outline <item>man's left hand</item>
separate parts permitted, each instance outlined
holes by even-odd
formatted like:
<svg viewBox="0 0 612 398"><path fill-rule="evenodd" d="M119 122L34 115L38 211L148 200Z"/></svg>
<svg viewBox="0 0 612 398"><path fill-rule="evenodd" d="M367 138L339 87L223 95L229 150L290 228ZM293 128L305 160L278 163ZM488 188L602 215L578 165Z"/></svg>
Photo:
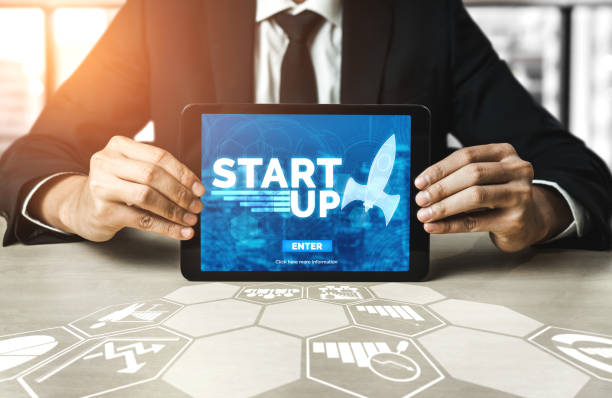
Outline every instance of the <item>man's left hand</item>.
<svg viewBox="0 0 612 398"><path fill-rule="evenodd" d="M424 228L428 233L435 234L488 231L494 244L500 249L508 252L517 251L555 236L568 226L572 219L571 211L565 200L556 190L543 186L532 184L534 173L532 165L519 157L512 145L504 143L469 147L458 150L439 162L429 167L415 179L415 185L420 191L414 200L421 208L417 214L418 219L424 223Z"/></svg>

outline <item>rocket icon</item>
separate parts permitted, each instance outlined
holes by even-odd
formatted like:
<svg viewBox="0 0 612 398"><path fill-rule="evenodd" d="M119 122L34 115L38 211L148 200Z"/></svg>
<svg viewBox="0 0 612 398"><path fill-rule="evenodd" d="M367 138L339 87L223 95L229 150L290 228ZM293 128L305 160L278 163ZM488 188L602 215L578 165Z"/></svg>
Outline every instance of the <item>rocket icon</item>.
<svg viewBox="0 0 612 398"><path fill-rule="evenodd" d="M382 146L374 158L369 173L366 185L362 185L349 178L344 191L341 207L341 210L353 201L362 201L366 212L370 210L373 206L379 207L383 212L386 221L386 225L388 225L396 210L400 200L400 195L388 195L384 191L391 174L395 160L396 146L395 135L392 135Z"/></svg>

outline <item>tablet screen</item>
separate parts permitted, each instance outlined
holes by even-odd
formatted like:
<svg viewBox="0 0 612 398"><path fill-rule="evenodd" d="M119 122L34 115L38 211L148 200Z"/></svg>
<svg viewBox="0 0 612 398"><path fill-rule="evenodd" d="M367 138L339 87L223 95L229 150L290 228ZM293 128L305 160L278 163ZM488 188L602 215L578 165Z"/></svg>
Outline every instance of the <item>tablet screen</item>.
<svg viewBox="0 0 612 398"><path fill-rule="evenodd" d="M208 190L202 199L200 262L202 271L408 271L410 247L410 203L411 115L202 114L202 181Z"/></svg>

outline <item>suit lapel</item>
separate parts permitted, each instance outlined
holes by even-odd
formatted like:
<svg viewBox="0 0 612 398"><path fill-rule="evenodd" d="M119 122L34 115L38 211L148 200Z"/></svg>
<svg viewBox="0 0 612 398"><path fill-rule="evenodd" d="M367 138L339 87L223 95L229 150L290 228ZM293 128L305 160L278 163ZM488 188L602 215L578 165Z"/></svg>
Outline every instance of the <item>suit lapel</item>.
<svg viewBox="0 0 612 398"><path fill-rule="evenodd" d="M254 64L255 0L209 0L207 4L207 28L205 32L205 40L210 46L213 77L217 103L248 103L254 101L253 86Z"/></svg>
<svg viewBox="0 0 612 398"><path fill-rule="evenodd" d="M342 75L341 82L341 102L351 104L371 104L379 102L380 91L391 32L392 16L390 5L386 0L344 0L343 7Z"/></svg>

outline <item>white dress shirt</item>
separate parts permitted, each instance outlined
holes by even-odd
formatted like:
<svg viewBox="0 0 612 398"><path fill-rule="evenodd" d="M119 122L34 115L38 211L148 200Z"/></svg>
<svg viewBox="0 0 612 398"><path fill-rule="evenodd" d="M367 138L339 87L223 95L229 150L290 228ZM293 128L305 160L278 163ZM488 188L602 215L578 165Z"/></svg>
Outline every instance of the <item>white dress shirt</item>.
<svg viewBox="0 0 612 398"><path fill-rule="evenodd" d="M289 44L289 38L272 16L285 10L295 16L303 11L308 10L322 16L324 20L320 27L308 43L317 83L318 102L324 104L340 104L340 98L342 35L342 5L341 0L307 0L297 6L293 0L258 0L256 11L256 28L254 53L255 57L254 63L255 103L278 103L280 95L281 68L284 55Z"/></svg>
<svg viewBox="0 0 612 398"><path fill-rule="evenodd" d="M272 17L279 12L288 12L295 16L306 9L324 17L324 22L308 43L316 77L319 103L330 104L340 104L342 49L342 0L306 0L298 5L292 0L256 0L256 24L254 58L254 79L255 103L278 103L280 95L280 79L282 60L289 43L287 35ZM554 240L570 236L581 236L585 233L586 213L580 204L573 199L564 189L554 182L534 179L533 183L553 187L566 199L573 216L573 221L563 232L552 239ZM28 203L37 189L50 179L66 173L58 173L45 179L35 186L25 199L22 209L22 215L33 223L57 232L64 233L29 216L27 212Z"/></svg>

